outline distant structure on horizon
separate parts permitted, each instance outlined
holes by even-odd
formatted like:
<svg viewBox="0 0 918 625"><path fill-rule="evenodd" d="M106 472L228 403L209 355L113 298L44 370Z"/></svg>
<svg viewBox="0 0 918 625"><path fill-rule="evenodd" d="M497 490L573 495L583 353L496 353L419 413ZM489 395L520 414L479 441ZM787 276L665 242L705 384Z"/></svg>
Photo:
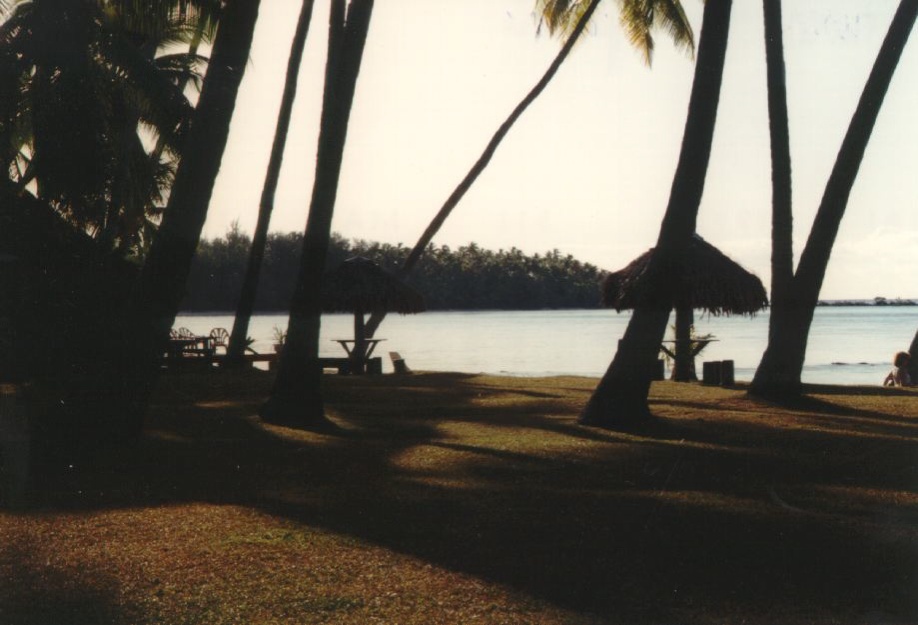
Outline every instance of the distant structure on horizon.
<svg viewBox="0 0 918 625"><path fill-rule="evenodd" d="M918 305L918 299L903 299L901 298L889 299L879 296L872 299L828 300L820 300L818 303L819 306L914 306Z"/></svg>

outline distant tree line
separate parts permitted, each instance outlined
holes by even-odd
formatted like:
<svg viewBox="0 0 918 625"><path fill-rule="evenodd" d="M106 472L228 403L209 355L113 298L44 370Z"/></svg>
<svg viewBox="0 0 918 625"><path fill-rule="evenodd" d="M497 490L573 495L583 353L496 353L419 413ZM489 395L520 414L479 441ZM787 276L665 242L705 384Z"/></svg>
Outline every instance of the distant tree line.
<svg viewBox="0 0 918 625"><path fill-rule="evenodd" d="M599 304L599 282L604 272L598 268L555 250L542 254L528 255L517 249L490 251L471 243L457 249L431 245L423 259L407 281L421 292L430 310L522 310L572 308L596 308ZM222 237L201 241L192 267L182 308L186 311L233 311L236 307L251 238L234 226ZM302 239L302 233L274 234L269 236L255 307L262 312L287 310L297 276ZM394 273L411 251L406 246L347 239L335 233L332 237L327 266L332 269L351 256L365 256Z"/></svg>

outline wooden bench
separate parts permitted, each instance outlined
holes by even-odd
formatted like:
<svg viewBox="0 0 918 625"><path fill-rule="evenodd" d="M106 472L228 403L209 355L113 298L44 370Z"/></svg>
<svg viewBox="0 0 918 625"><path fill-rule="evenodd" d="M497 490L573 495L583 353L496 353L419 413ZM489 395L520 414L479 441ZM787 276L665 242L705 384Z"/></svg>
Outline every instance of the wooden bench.
<svg viewBox="0 0 918 625"><path fill-rule="evenodd" d="M352 373L352 369L351 360L346 357L340 357L338 358L320 358L319 360L323 370L334 369L339 375L347 375ZM365 370L367 374L382 374L382 361L380 357L373 357L366 360Z"/></svg>
<svg viewBox="0 0 918 625"><path fill-rule="evenodd" d="M323 370L334 370L337 374L346 375L351 373L351 363L349 358L345 357L334 358L333 356L326 358L320 358L319 362ZM265 362L269 363L269 369L273 369L279 360L279 354L275 353L257 353L253 352L244 354L244 360L249 363L260 362ZM366 369L368 374L380 374L382 371L381 358L377 357L368 359ZM226 358L226 354L215 354L211 358L213 364L222 365Z"/></svg>
<svg viewBox="0 0 918 625"><path fill-rule="evenodd" d="M335 370L340 375L345 375L351 372L350 360L345 357L334 358L330 357L328 358L319 358L320 365L323 370Z"/></svg>
<svg viewBox="0 0 918 625"><path fill-rule="evenodd" d="M244 363L252 364L258 362L267 362L269 370L274 370L279 360L280 354L276 353L260 353L252 351L243 354L243 358ZM211 361L218 366L222 366L228 357L225 353L218 353L211 356Z"/></svg>
<svg viewBox="0 0 918 625"><path fill-rule="evenodd" d="M248 363L259 362L268 362L270 366L278 360L278 353L262 353L252 352L243 354L244 361ZM215 354L211 357L213 362L218 365L222 365L226 359L226 354Z"/></svg>

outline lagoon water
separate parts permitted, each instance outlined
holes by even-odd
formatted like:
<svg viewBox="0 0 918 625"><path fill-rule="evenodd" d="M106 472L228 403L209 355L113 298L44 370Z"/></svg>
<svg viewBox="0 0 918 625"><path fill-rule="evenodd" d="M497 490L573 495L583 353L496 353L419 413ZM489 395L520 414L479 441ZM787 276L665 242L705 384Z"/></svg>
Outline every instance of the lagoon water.
<svg viewBox="0 0 918 625"><path fill-rule="evenodd" d="M627 325L630 314L604 310L432 312L409 316L389 315L376 335L387 340L379 345L377 355L383 356L384 371L392 371L387 352L396 350L412 369L528 376L576 375L597 377L603 374ZM803 382L843 384L879 384L889 369L894 352L907 349L918 327L918 306L833 306L818 308L811 331L803 377ZM697 359L700 374L702 360L734 360L737 380L750 380L767 342L768 312L752 318L696 316L695 327L698 334L712 333L716 338ZM343 350L333 339L352 337L352 315L323 315L321 356L344 356ZM259 352L271 352L273 327L286 328L287 315L255 315L248 334L256 340L252 347ZM182 314L174 325L205 334L213 327L232 328L232 314Z"/></svg>

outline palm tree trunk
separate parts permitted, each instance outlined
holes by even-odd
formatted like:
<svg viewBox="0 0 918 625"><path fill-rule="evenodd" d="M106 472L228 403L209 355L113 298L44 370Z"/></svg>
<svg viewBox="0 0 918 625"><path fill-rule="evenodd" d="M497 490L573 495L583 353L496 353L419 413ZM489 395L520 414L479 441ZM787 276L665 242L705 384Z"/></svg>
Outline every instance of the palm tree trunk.
<svg viewBox="0 0 918 625"><path fill-rule="evenodd" d="M664 267L684 256L695 230L697 214L703 192L705 177L710 156L726 53L732 0L706 0L699 50L682 146L669 201L656 246L657 253L652 258L648 271L651 275L660 275L659 266ZM647 400L657 353L664 335L670 310L638 308L634 312L613 360L580 416L581 423L624 429L642 425L650 415Z"/></svg>
<svg viewBox="0 0 918 625"><path fill-rule="evenodd" d="M115 380L127 375L130 381L125 387L138 409L129 411L135 431L139 431L143 414L142 410L156 381L161 356L182 297L191 262L198 243L229 132L229 127L239 87L246 67L258 13L259 0L230 0L224 10L200 98L162 223L141 273L131 306L128 343L133 349L125 350L121 344L121 359Z"/></svg>
<svg viewBox="0 0 918 625"><path fill-rule="evenodd" d="M887 91L918 14L918 0L902 0L896 12L865 86L838 155L791 286L791 292L785 304L772 312L773 323L785 326L779 336L771 336L749 391L760 396L778 399L794 398L802 392L801 378L809 332L827 266L842 218L871 134Z"/></svg>
<svg viewBox="0 0 918 625"><path fill-rule="evenodd" d="M270 220L273 211L276 192L297 89L298 77L313 10L314 0L304 0L293 39L287 69L285 85L278 117L274 139L260 202L258 218L254 234L225 361L227 366L235 366L243 363L249 324L253 311L260 273L263 262Z"/></svg>
<svg viewBox="0 0 918 625"><path fill-rule="evenodd" d="M397 276L404 278L415 266L432 240L448 217L490 162L500 144L515 123L531 104L539 97L565 61L602 0L591 0L591 4L583 14L569 37L543 76L511 113L494 134L483 152L434 217L414 246L399 271ZM367 337L372 338L387 314L384 310L372 313L366 325Z"/></svg>
<svg viewBox="0 0 918 625"><path fill-rule="evenodd" d="M903 0L898 8L866 84L830 177L809 238L801 256L800 263L795 276L795 287L807 296L815 306L838 230L865 151L893 76L918 14L918 0Z"/></svg>
<svg viewBox="0 0 918 625"><path fill-rule="evenodd" d="M791 302L794 270L793 255L792 175L789 142L789 127L783 42L783 28L780 0L763 0L765 44L767 67L767 83L772 172L772 206L771 313L769 321L769 344L789 346L785 358L803 361L806 352L800 350L800 344L805 345L805 332L799 319L795 319L790 313L797 308ZM781 377L772 376L770 384L781 389L782 394L793 388L792 393L799 392L799 377L795 382L792 371L773 372ZM794 354L789 352L794 346Z"/></svg>
<svg viewBox="0 0 918 625"><path fill-rule="evenodd" d="M346 11L345 0L333 0L330 16L328 56L326 66L325 89L315 178L307 225L304 236L299 275L292 300L287 337L272 395L259 414L268 422L301 427L318 427L326 423L321 392L321 369L318 358L321 315L321 288L351 108L373 8L373 0L352 0Z"/></svg>
<svg viewBox="0 0 918 625"><path fill-rule="evenodd" d="M783 39L781 0L763 0L767 70L769 123L772 171L772 234L771 285L772 305L780 310L785 307L793 275L793 231L791 159L789 143L789 129ZM771 333L774 323L769 325Z"/></svg>
<svg viewBox="0 0 918 625"><path fill-rule="evenodd" d="M908 368L910 377L912 384L918 384L918 331L916 331L908 351L911 357Z"/></svg>

